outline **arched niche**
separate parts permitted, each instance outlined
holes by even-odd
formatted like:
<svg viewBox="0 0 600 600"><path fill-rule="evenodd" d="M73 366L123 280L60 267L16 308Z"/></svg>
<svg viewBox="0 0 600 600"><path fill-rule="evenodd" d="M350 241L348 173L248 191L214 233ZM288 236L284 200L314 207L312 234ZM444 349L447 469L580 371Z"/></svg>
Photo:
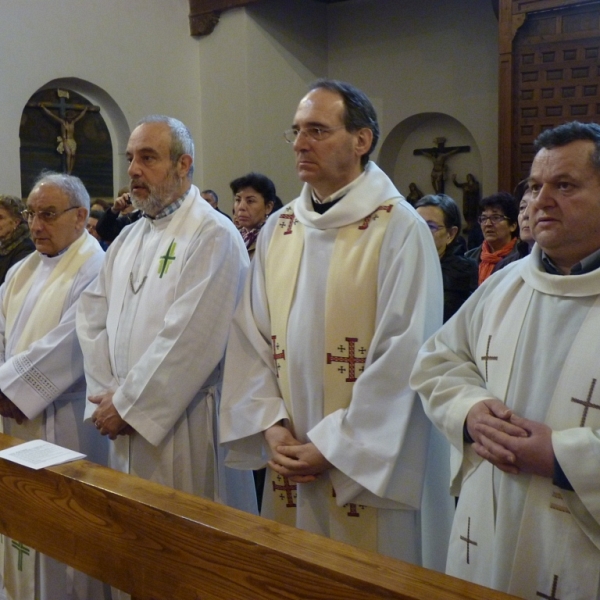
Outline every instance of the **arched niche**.
<svg viewBox="0 0 600 600"><path fill-rule="evenodd" d="M110 154L104 161L102 168L107 170L105 180L110 180L109 186L104 188L108 191L107 196L114 196L117 190L128 182L127 165L125 158L125 151L130 132L129 126L123 112L113 98L105 90L90 82L77 78L60 78L49 81L38 89L31 98L42 97L49 94L50 90L60 89L69 91L71 97L68 102L76 102L78 98L84 99L85 103L99 108L98 112L102 119L104 130L109 135ZM54 159L58 163L47 166L61 171L61 157L56 151L58 141L54 138L52 151L55 155ZM22 176L28 170L21 165L23 196L30 192L27 186L31 173L24 177ZM88 122L88 134L92 137L102 137L101 128ZM45 115L46 119L45 125L52 127L54 132L60 131L60 124L52 120L49 116ZM77 127L86 125L85 117L75 125L75 137L77 141L81 140ZM93 189L88 190L92 196L106 195L95 193L94 184L81 179ZM77 156L73 174L78 175L77 162ZM39 112L41 117L42 109L36 108ZM26 118L24 110L22 121ZM54 109L54 113L58 113L58 109ZM84 136L86 131L81 129Z"/></svg>
<svg viewBox="0 0 600 600"><path fill-rule="evenodd" d="M443 113L422 113L412 116L397 124L384 139L378 158L378 164L388 175L402 193L406 196L409 190L409 183L414 182L424 194L434 193L431 181L432 161L424 156L414 156L414 149L430 148L435 147L434 138L446 137L445 147L470 146L469 152L455 154L447 159L447 178L445 184L445 193L451 196L462 207L462 190L453 184L452 178L455 174L459 183L465 182L467 173L473 173L483 188L482 175L483 171L481 153L475 140L467 128L455 118Z"/></svg>

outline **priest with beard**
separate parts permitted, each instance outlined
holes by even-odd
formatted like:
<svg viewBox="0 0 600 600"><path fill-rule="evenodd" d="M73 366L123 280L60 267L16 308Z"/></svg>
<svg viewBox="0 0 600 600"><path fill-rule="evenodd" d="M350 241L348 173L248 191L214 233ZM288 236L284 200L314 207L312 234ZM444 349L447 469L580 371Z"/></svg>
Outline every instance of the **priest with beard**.
<svg viewBox="0 0 600 600"><path fill-rule="evenodd" d="M221 386L222 364L229 328L248 265L247 251L234 225L203 200L197 187L192 184L194 143L184 123L170 117L155 115L144 118L131 134L126 151L132 203L145 215L139 221L125 228L111 246L97 281L81 299L77 317L77 332L83 349L88 390L87 418L91 419L100 434L111 438L110 467L168 486L256 513L256 503L251 474L223 469L217 442L217 409Z"/></svg>

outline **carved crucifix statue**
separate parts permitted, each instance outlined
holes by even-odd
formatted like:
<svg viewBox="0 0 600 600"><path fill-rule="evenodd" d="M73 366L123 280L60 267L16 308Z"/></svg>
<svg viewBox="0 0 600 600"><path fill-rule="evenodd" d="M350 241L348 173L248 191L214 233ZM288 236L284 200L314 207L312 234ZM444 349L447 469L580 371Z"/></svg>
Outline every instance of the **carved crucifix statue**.
<svg viewBox="0 0 600 600"><path fill-rule="evenodd" d="M83 118L87 112L97 112L101 109L96 106L91 106L80 104L68 104L66 100L69 98L69 92L64 90L59 89L57 92L59 99L58 103L44 102L28 105L41 108L45 113L60 124L61 128L61 135L57 137L57 152L63 155L63 169L66 173L71 174L74 166L77 146L74 136L75 128L75 124ZM58 114L53 113L50 109L58 109Z"/></svg>
<svg viewBox="0 0 600 600"><path fill-rule="evenodd" d="M444 183L446 179L447 169L446 161L451 156L458 153L466 152L470 152L470 146L445 147L446 137L438 137L434 139L435 147L429 148L415 149L413 155L423 155L432 160L433 164L433 168L431 174L431 181L435 193L444 193Z"/></svg>

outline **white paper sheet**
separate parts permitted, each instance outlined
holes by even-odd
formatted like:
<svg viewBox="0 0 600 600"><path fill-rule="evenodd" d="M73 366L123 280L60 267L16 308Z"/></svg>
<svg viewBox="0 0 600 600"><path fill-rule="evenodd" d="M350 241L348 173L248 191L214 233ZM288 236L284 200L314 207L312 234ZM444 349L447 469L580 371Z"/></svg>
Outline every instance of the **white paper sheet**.
<svg viewBox="0 0 600 600"><path fill-rule="evenodd" d="M0 458L8 460L36 470L85 458L85 454L79 453L42 440L34 440L0 451Z"/></svg>

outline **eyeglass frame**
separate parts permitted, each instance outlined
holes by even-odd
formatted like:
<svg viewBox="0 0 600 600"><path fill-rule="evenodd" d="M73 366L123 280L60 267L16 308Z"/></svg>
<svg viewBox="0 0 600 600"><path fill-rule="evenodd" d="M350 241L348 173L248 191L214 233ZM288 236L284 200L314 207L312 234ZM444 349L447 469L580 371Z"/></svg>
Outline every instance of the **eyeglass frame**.
<svg viewBox="0 0 600 600"><path fill-rule="evenodd" d="M330 127L318 127L316 126L304 128L299 128L293 127L283 132L283 137L288 144L293 144L297 141L298 137L302 134L314 141L317 142L323 141L336 131L343 129L346 129L346 125L329 128ZM321 132L316 134L322 137L315 137L313 132ZM293 139L289 139L289 135L294 136ZM309 133L311 130L313 134Z"/></svg>
<svg viewBox="0 0 600 600"><path fill-rule="evenodd" d="M489 220L494 226L498 224L504 220L509 221L509 218L505 215L499 215L495 214L486 216L480 215L477 219L479 225L483 225Z"/></svg>
<svg viewBox="0 0 600 600"><path fill-rule="evenodd" d="M449 229L444 225L438 225L437 223L429 222L431 221L426 221L426 223L432 233L436 233L441 230L444 229Z"/></svg>
<svg viewBox="0 0 600 600"><path fill-rule="evenodd" d="M46 210L35 211L31 211L27 209L21 212L21 217L29 223L32 223L36 216L41 221L45 223L49 223L58 220L62 215L71 210L81 208L80 206L72 206L58 213L56 211ZM43 214L46 216L39 216Z"/></svg>

